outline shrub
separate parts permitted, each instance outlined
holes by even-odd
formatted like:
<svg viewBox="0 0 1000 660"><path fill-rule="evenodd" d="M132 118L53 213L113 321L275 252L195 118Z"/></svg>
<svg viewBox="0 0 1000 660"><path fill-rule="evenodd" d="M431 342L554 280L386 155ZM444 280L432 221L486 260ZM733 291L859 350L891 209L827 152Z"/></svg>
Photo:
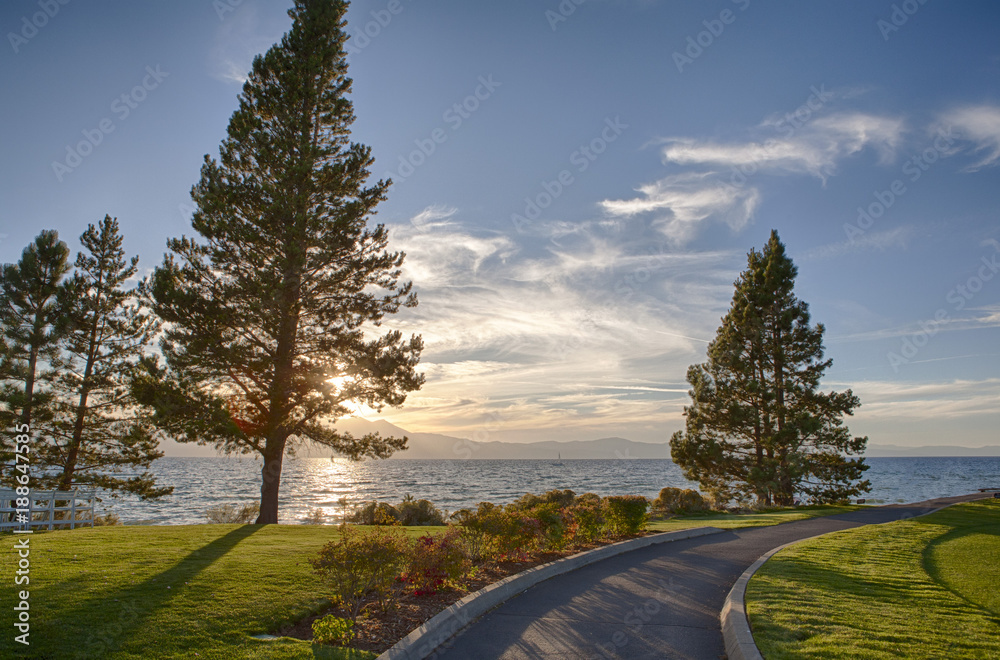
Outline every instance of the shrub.
<svg viewBox="0 0 1000 660"><path fill-rule="evenodd" d="M312 623L313 640L318 643L346 646L355 638L354 623L350 620L330 615L327 616L316 620Z"/></svg>
<svg viewBox="0 0 1000 660"><path fill-rule="evenodd" d="M93 522L94 526L118 526L123 524L119 516L111 512L106 512L103 516L99 515L94 515Z"/></svg>
<svg viewBox="0 0 1000 660"><path fill-rule="evenodd" d="M461 537L469 556L475 561L492 561L504 558L523 557L525 549L530 547L536 535L534 527L538 522L520 512L507 509L488 502L480 502L475 512L464 508L453 516L459 525Z"/></svg>
<svg viewBox="0 0 1000 660"><path fill-rule="evenodd" d="M445 519L442 512L426 499L414 500L411 495L406 495L401 503L396 507L401 525L412 526L434 525L439 526L445 524Z"/></svg>
<svg viewBox="0 0 1000 660"><path fill-rule="evenodd" d="M469 509L461 509L451 514L451 519L457 523L461 542L468 557L474 562L480 562L490 553L488 548L490 539L480 520L477 512Z"/></svg>
<svg viewBox="0 0 1000 660"><path fill-rule="evenodd" d="M575 504L567 510L572 521L574 539L584 543L590 543L600 538L603 534L606 522L602 510L600 499L595 502L588 500Z"/></svg>
<svg viewBox="0 0 1000 660"><path fill-rule="evenodd" d="M236 504L223 504L208 508L205 513L210 523L217 524L248 524L255 520L259 514L259 502L240 506Z"/></svg>
<svg viewBox="0 0 1000 660"><path fill-rule="evenodd" d="M644 497L636 495L630 496L612 496L605 498L603 502L606 521L606 528L609 535L615 537L634 535L643 529L648 518L647 511L649 504L648 500Z"/></svg>
<svg viewBox="0 0 1000 660"><path fill-rule="evenodd" d="M311 510L310 513L303 517L301 522L304 524L320 525L324 524L326 516L324 510L318 507Z"/></svg>
<svg viewBox="0 0 1000 660"><path fill-rule="evenodd" d="M567 489L563 490L555 489L538 496L528 493L509 505L511 509L525 510L529 510L543 504L554 504L560 509L566 508L574 503L575 499L575 493L571 490Z"/></svg>
<svg viewBox="0 0 1000 660"><path fill-rule="evenodd" d="M533 521L530 525L530 529L534 533L536 546L542 550L563 550L571 539L572 535L570 532L568 523L571 517L568 513L564 513L558 502L549 502L535 506L529 511L525 512L525 517Z"/></svg>
<svg viewBox="0 0 1000 660"><path fill-rule="evenodd" d="M354 510L347 518L347 521L364 525L395 525L399 524L400 518L400 513L396 508L386 503L373 501L363 504Z"/></svg>
<svg viewBox="0 0 1000 660"><path fill-rule="evenodd" d="M457 580L467 573L471 566L468 558L460 543L460 531L453 527L444 534L435 536L422 536L410 547L409 562L403 578L413 587L415 595L420 596L434 593L448 581Z"/></svg>
<svg viewBox="0 0 1000 660"><path fill-rule="evenodd" d="M409 553L409 543L403 530L390 528L359 530L346 525L341 527L339 539L327 543L320 551L318 557L310 561L316 572L325 578L350 614L350 621L355 622L365 603L374 599L384 611L393 604L398 596L399 586L396 578L406 566Z"/></svg>
<svg viewBox="0 0 1000 660"><path fill-rule="evenodd" d="M669 513L683 513L701 511L709 507L701 495L696 490L667 487L662 489L653 504L653 508Z"/></svg>

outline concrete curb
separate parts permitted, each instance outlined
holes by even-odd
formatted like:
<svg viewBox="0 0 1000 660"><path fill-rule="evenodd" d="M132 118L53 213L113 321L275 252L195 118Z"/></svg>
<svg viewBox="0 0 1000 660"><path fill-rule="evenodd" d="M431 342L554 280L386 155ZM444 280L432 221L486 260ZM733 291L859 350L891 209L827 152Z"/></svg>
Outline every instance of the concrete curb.
<svg viewBox="0 0 1000 660"><path fill-rule="evenodd" d="M790 546L825 535L821 534L796 541L774 548L763 555L740 576L727 596L721 614L722 631L728 660L764 660L754 641L745 607L745 594L747 585L751 577L776 553Z"/></svg>
<svg viewBox="0 0 1000 660"><path fill-rule="evenodd" d="M745 606L745 594L749 580L773 555L788 547L807 541L828 535L851 530L847 529L821 534L791 542L775 548L764 554L741 575L727 596L721 614L722 631L728 660L764 660L754 641ZM932 514L955 504L949 504L915 516L910 519ZM869 525L864 525L850 529L860 529Z"/></svg>
<svg viewBox="0 0 1000 660"><path fill-rule="evenodd" d="M710 527L702 527L651 535L612 544L577 554L546 564L538 566L508 577L466 596L427 621L378 657L378 660L423 660L433 654L435 650L476 618L529 588L545 580L611 557L656 544L721 533L726 530Z"/></svg>

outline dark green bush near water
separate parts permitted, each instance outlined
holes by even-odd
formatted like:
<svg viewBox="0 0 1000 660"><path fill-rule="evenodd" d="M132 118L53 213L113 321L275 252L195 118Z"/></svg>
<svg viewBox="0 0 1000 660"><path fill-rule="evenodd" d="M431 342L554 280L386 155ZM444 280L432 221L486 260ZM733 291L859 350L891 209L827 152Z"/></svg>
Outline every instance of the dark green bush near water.
<svg viewBox="0 0 1000 660"><path fill-rule="evenodd" d="M428 500L424 499L416 500L408 494L399 504L394 506L387 503L374 501L365 503L354 510L347 518L348 522L365 525L440 526L446 524L444 514Z"/></svg>
<svg viewBox="0 0 1000 660"><path fill-rule="evenodd" d="M671 514L697 512L710 508L700 493L691 489L682 489L671 487L662 488L657 498L653 501L652 506L655 511Z"/></svg>
<svg viewBox="0 0 1000 660"><path fill-rule="evenodd" d="M576 500L575 494L572 490L566 489L562 490L556 489L539 496L528 493L507 506L514 509L529 510L540 505L549 504L553 504L561 509L572 505Z"/></svg>

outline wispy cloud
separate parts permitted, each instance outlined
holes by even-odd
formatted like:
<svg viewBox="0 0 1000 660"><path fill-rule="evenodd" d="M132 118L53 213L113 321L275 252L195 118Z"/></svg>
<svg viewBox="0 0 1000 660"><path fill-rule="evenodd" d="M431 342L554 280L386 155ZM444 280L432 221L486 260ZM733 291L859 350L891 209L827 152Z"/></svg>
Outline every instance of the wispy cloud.
<svg viewBox="0 0 1000 660"><path fill-rule="evenodd" d="M1000 379L992 378L981 380L959 380L925 383L906 383L883 381L864 381L856 383L832 383L824 384L839 389L852 388L862 401L862 405L857 415L859 419L892 419L937 421L943 418L965 418L971 415L984 416L995 416L1000 408Z"/></svg>
<svg viewBox="0 0 1000 660"><path fill-rule="evenodd" d="M668 138L662 152L664 163L748 168L775 173L796 173L813 175L824 180L833 173L841 160L870 147L876 150L881 162L891 162L901 142L905 124L901 119L861 113L841 113L814 119L789 135L772 137L763 141L735 142L724 143L683 138ZM766 121L757 130L777 130L772 121Z"/></svg>
<svg viewBox="0 0 1000 660"><path fill-rule="evenodd" d="M966 171L974 171L987 167L997 165L1000 160L1000 107L993 105L980 105L957 108L944 114L938 128L954 131L959 138L972 143L972 151L981 154L981 160L967 167Z"/></svg>
<svg viewBox="0 0 1000 660"><path fill-rule="evenodd" d="M395 317L393 327L423 335L426 348L420 365L429 382L409 399L403 409L388 414L393 422L412 430L430 430L468 436L480 428L487 414L508 415L503 429L520 432L519 439L552 437L552 433L621 434L622 423L648 425L652 434L666 420L679 420L687 389L685 383L637 381L636 375L660 364L664 374L683 374L688 364L703 360L704 338L710 336L731 295L731 283L742 261L742 254L721 251L683 253L671 250L669 241L618 233L596 221L576 233L550 226L559 241L538 250L538 236L522 238L532 246L515 243L523 239L467 227L450 207L438 207L426 217L446 216L418 227L413 223L392 227L392 248L407 252L404 276L413 280L422 304Z"/></svg>
<svg viewBox="0 0 1000 660"><path fill-rule="evenodd" d="M660 140L664 165L696 168L636 187L639 196L626 199L605 199L599 205L609 217L651 216L653 225L675 245L682 245L692 239L703 225L709 222L723 222L738 232L752 219L761 201L761 194L757 185L748 185L748 178L761 174L798 174L814 176L825 182L836 170L841 161L866 149L875 150L881 163L893 162L903 138L905 127L903 119L856 112L819 115L796 128L773 118L766 119L747 133L770 137L732 142L723 142L678 136Z"/></svg>
<svg viewBox="0 0 1000 660"><path fill-rule="evenodd" d="M411 223L416 227L421 228L433 223L448 219L457 213L458 208L445 205L431 205L426 208L411 218Z"/></svg>
<svg viewBox="0 0 1000 660"><path fill-rule="evenodd" d="M689 173L666 177L654 183L641 185L637 189L641 196L624 200L605 200L600 203L601 208L611 216L629 217L644 214L654 214L653 226L657 228L675 245L683 244L692 238L700 224L710 219L719 219L735 230L742 229L752 217L760 199L757 189L752 187L742 188L714 179L711 173Z"/></svg>

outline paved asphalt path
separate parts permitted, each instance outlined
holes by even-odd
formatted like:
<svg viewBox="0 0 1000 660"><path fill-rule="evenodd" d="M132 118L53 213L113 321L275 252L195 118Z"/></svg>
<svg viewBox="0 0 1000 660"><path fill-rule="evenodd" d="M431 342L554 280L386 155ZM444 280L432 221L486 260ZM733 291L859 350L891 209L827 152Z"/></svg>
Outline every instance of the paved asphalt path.
<svg viewBox="0 0 1000 660"><path fill-rule="evenodd" d="M764 553L780 545L824 533L913 517L950 504L985 497L980 494L924 501L915 504L874 507L862 511L765 527L738 529L704 537L655 545L610 558L540 583L473 622L430 656L441 660L577 660L610 658L718 660L726 657L719 618L724 599L740 575Z"/></svg>

